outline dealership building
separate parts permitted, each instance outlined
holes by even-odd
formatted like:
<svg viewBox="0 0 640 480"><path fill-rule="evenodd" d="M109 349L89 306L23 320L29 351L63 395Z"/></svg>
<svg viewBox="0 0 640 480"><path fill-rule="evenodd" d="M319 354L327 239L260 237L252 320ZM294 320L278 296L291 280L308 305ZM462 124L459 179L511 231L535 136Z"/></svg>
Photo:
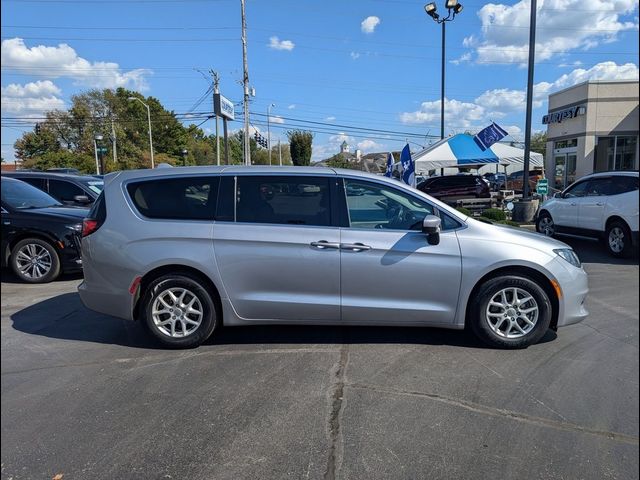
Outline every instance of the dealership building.
<svg viewBox="0 0 640 480"><path fill-rule="evenodd" d="M546 176L552 188L561 189L572 183L577 179L590 173L615 170L638 170L639 166L639 81L588 81L551 94L548 101L549 111L543 118L542 123L547 125L547 143L545 163Z"/></svg>

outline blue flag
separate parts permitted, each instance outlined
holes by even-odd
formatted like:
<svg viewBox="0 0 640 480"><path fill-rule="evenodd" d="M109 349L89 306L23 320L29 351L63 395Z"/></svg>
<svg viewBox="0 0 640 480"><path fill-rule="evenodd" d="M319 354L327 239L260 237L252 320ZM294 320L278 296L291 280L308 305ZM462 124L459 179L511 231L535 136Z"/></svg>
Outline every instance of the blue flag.
<svg viewBox="0 0 640 480"><path fill-rule="evenodd" d="M401 153L400 161L402 166L402 178L403 182L410 186L415 187L415 166L411 156L409 145L408 143L403 149Z"/></svg>
<svg viewBox="0 0 640 480"><path fill-rule="evenodd" d="M494 122L490 125L479 132L474 136L474 140L481 150L484 151L492 145L508 135L508 132L507 132Z"/></svg>
<svg viewBox="0 0 640 480"><path fill-rule="evenodd" d="M392 178L394 161L393 155L390 152L388 155L386 166L385 176L391 178Z"/></svg>

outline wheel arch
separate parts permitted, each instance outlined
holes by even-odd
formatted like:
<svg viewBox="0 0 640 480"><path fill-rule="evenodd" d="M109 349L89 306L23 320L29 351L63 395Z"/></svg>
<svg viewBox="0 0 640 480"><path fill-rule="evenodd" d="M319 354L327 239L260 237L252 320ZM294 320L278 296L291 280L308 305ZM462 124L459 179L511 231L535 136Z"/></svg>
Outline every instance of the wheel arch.
<svg viewBox="0 0 640 480"><path fill-rule="evenodd" d="M631 231L629 225L625 219L618 215L615 215L615 214L608 217L605 223L605 233L612 223L617 221L622 223L627 229L629 231Z"/></svg>
<svg viewBox="0 0 640 480"><path fill-rule="evenodd" d="M12 252L16 244L23 240L32 238L41 240L51 244L54 249L60 258L60 249L57 244L57 240L50 236L44 233L40 232L28 232L26 231L18 233L14 236L7 242L5 250L3 253L3 261L5 265L9 265L9 261Z"/></svg>
<svg viewBox="0 0 640 480"><path fill-rule="evenodd" d="M207 275L197 268L181 264L169 264L156 267L148 272L141 278L139 287L137 290L132 316L134 320L138 320L140 316L141 301L149 286L154 280L164 275L171 274L186 274L200 280L212 295L216 311L217 318L221 326L223 323L223 312L221 299L219 291L216 285Z"/></svg>
<svg viewBox="0 0 640 480"><path fill-rule="evenodd" d="M525 266L507 266L498 268L487 273L476 282L467 299L465 315L465 328L467 325L467 320L470 316L470 312L472 301L484 283L494 278L507 275L523 277L527 278L537 283L545 292L550 300L552 308L552 315L550 324L550 328L555 331L557 327L559 315L559 301L554 287L549 278L543 273L533 268Z"/></svg>

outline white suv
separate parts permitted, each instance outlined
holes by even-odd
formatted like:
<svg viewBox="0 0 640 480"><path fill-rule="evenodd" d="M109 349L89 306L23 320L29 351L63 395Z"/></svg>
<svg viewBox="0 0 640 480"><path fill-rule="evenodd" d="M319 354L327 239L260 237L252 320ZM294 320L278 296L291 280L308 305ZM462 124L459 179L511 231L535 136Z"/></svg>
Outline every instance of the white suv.
<svg viewBox="0 0 640 480"><path fill-rule="evenodd" d="M595 237L603 239L610 253L618 257L629 256L638 245L639 193L639 172L625 172L619 171L593 174L584 177L547 201L539 208L536 224L537 231L549 236L559 233L564 233Z"/></svg>

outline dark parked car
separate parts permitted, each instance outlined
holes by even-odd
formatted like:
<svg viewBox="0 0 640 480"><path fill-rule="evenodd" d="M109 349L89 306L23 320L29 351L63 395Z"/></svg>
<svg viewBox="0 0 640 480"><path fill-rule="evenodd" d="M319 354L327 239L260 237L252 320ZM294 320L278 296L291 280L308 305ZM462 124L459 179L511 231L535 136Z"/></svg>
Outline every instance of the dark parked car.
<svg viewBox="0 0 640 480"><path fill-rule="evenodd" d="M489 183L492 191L497 191L505 189L506 185L506 180L507 176L503 173L485 173L483 176Z"/></svg>
<svg viewBox="0 0 640 480"><path fill-rule="evenodd" d="M51 168L47 169L47 172L58 173L69 174L76 175L80 175L80 171L78 169L72 168Z"/></svg>
<svg viewBox="0 0 640 480"><path fill-rule="evenodd" d="M431 177L426 180L417 186L419 190L436 198L449 200L459 198L489 198L491 195L490 185L482 176L470 174L460 174L456 175L450 175Z"/></svg>
<svg viewBox="0 0 640 480"><path fill-rule="evenodd" d="M30 172L16 171L18 172L3 173L4 176L18 179L30 184L52 196L64 205L88 207L95 201L102 190L104 184L103 180L90 176L44 172Z"/></svg>
<svg viewBox="0 0 640 480"><path fill-rule="evenodd" d="M66 207L44 192L22 181L2 176L1 182L1 216L2 220L1 255L2 267L9 266L21 280L31 283L43 283L53 281L61 273L81 270L82 266L80 255L80 237L82 229L82 219L88 214L88 210L83 208Z"/></svg>

